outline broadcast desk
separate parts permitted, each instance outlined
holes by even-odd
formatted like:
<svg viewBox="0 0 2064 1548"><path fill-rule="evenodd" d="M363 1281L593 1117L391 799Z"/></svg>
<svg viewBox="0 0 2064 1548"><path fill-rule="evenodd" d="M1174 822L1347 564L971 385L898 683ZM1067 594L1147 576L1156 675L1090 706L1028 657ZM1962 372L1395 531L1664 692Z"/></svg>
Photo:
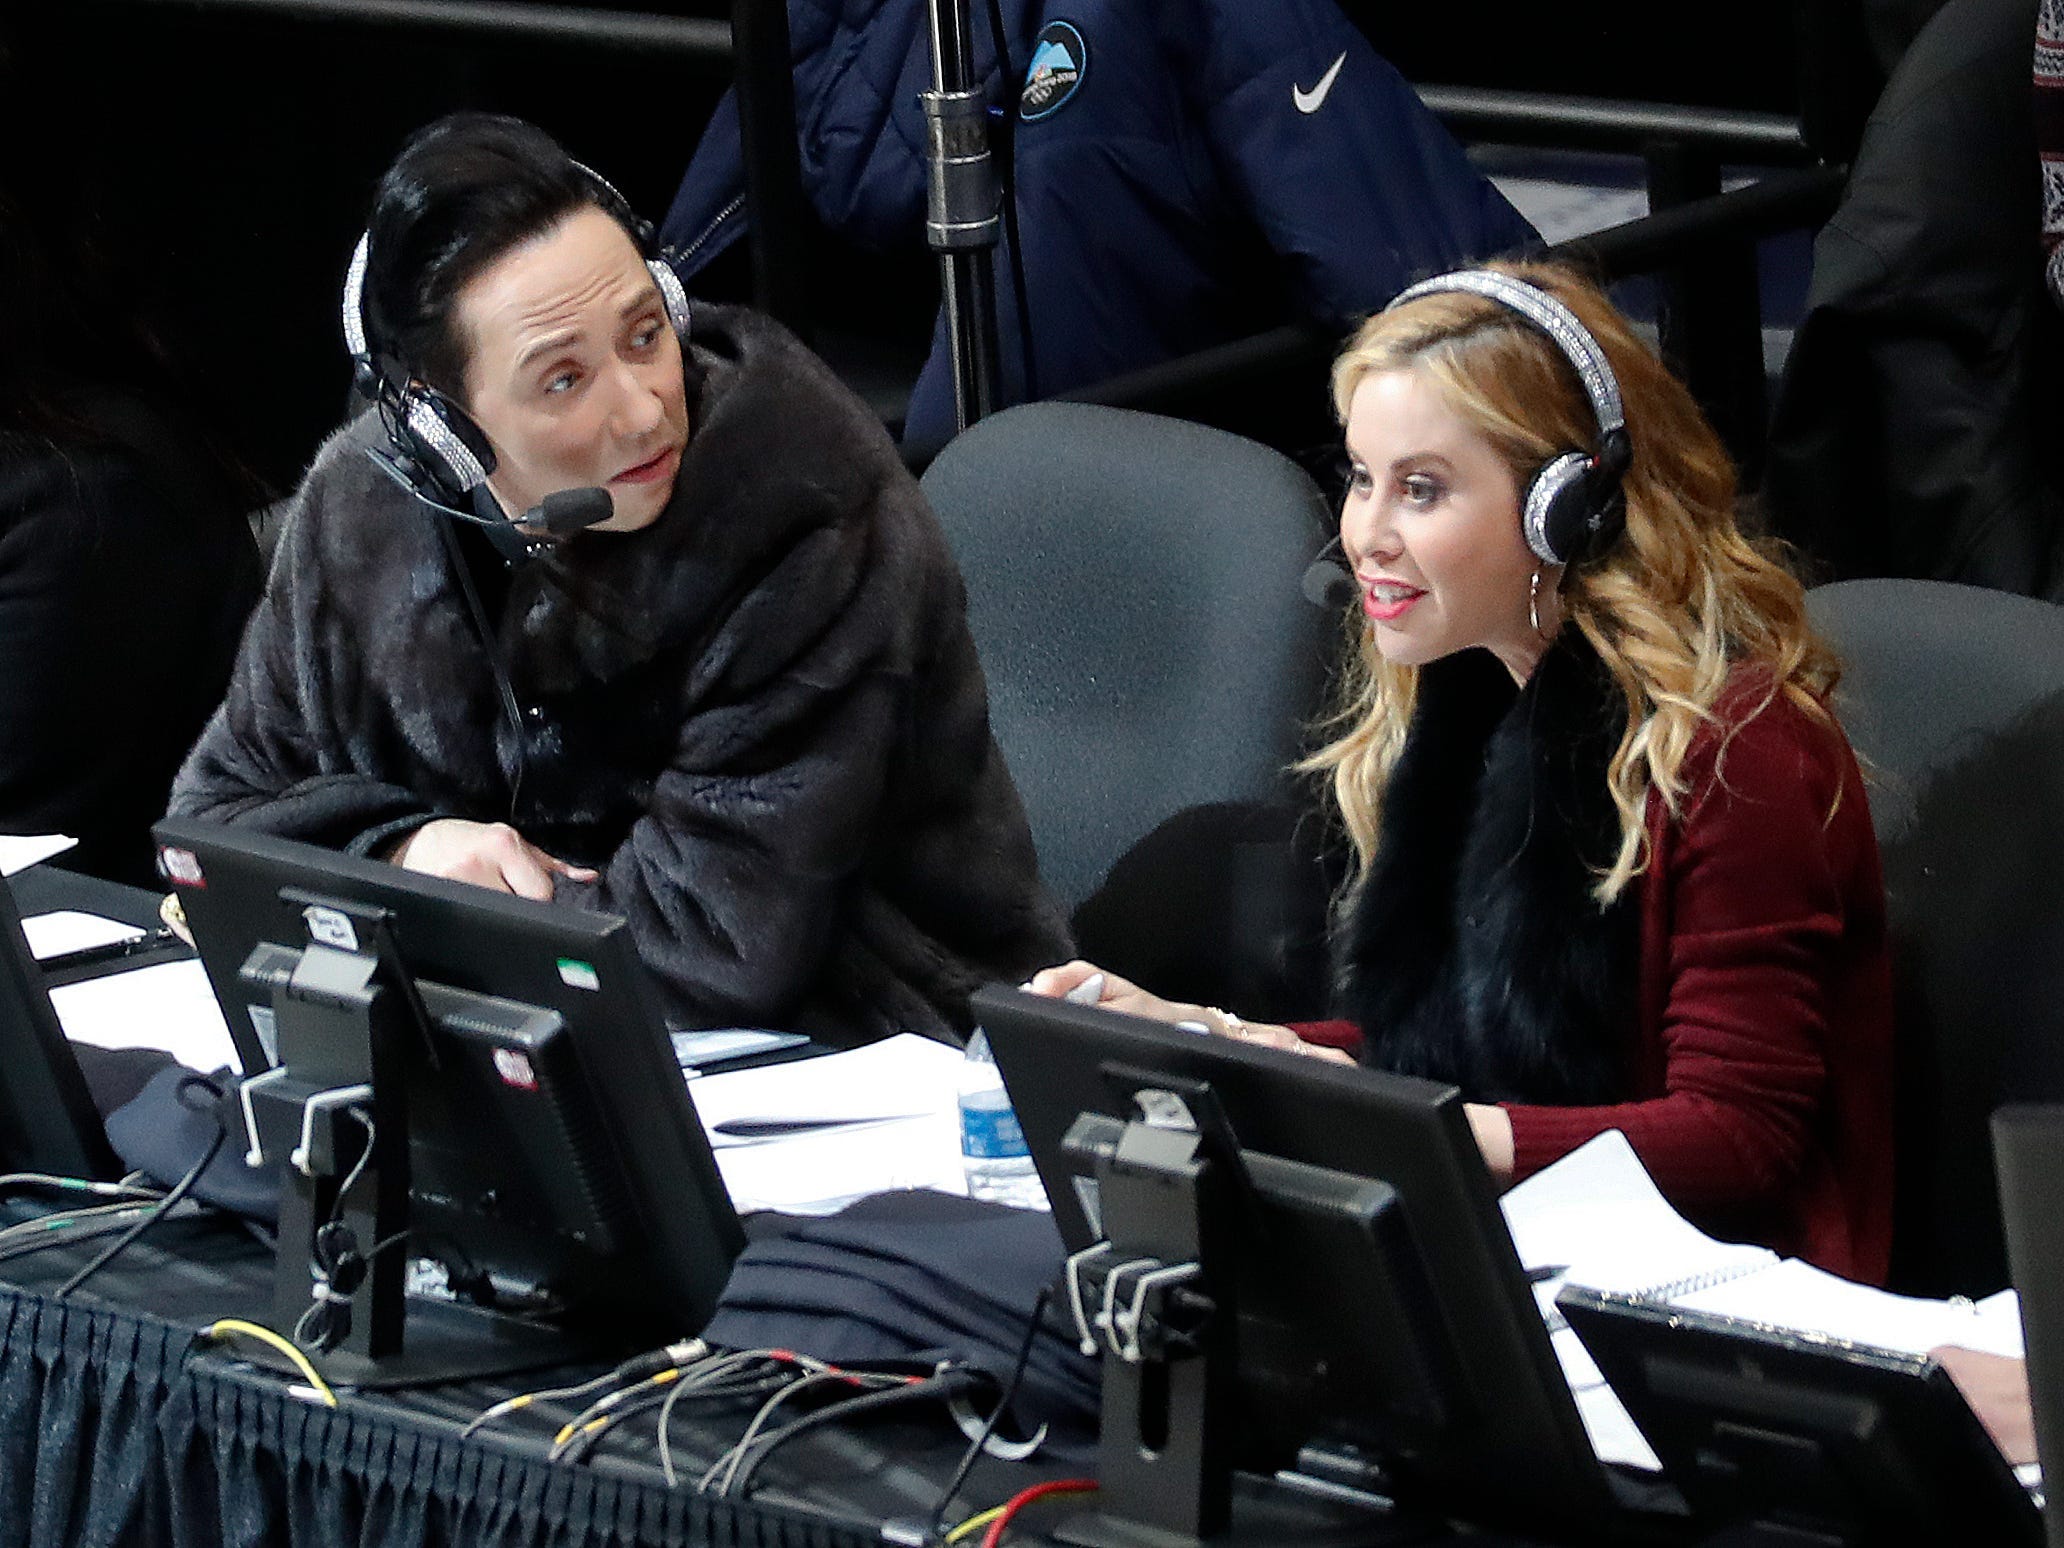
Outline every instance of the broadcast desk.
<svg viewBox="0 0 2064 1548"><path fill-rule="evenodd" d="M767 1464L764 1487L743 1503L698 1495L687 1483L740 1433L751 1405L678 1418L672 1431L684 1485L667 1487L649 1422L628 1425L577 1466L546 1462L546 1443L571 1410L543 1403L469 1439L458 1436L464 1422L492 1403L547 1379L506 1378L397 1393L344 1393L336 1410L290 1395L286 1378L241 1359L239 1349L197 1341L193 1330L221 1316L262 1316L268 1294L269 1256L238 1229L187 1220L137 1243L83 1291L62 1302L48 1293L82 1259L84 1249L58 1250L9 1262L0 1289L0 1542L15 1548L99 1548L133 1544L220 1548L457 1548L461 1545L844 1548L896 1540L884 1523L927 1518L961 1445L943 1419L864 1422L813 1432ZM966 1515L1077 1461L1039 1470L986 1463L975 1471L955 1515ZM1470 1535L1483 1548L1518 1548L1511 1538ZM1034 1528L1061 1515L1058 1505L1030 1522Z"/></svg>
<svg viewBox="0 0 2064 1548"><path fill-rule="evenodd" d="M683 1484L667 1485L651 1420L626 1422L577 1465L547 1461L548 1441L574 1410L545 1401L469 1438L459 1434L467 1419L514 1393L596 1375L602 1366L393 1392L344 1392L336 1409L293 1395L283 1375L248 1360L249 1347L203 1341L195 1332L222 1318L268 1319L272 1255L242 1228L221 1219L164 1222L67 1300L52 1293L99 1243L35 1252L0 1265L0 1543L10 1548L97 1548L131 1544L265 1548L457 1548L461 1545L725 1545L729 1548L830 1548L912 1540L893 1525L928 1520L964 1443L940 1413L825 1426L777 1452L742 1503L696 1493L691 1483L745 1429L753 1404L679 1412L671 1431ZM148 894L40 868L12 883L23 913L68 906L148 924L155 901ZM1044 1479L1090 1470L1080 1452L1021 1466L982 1462L959 1497L956 1520ZM1058 1501L1027 1519L1032 1531L1060 1518L1068 1507ZM1447 1540L1439 1531L1411 1533L1412 1541ZM1512 1540L1472 1534L1486 1548Z"/></svg>
<svg viewBox="0 0 2064 1548"><path fill-rule="evenodd" d="M268 1256L236 1230L188 1222L164 1227L162 1243L140 1242L82 1293L62 1302L37 1291L58 1284L71 1255L54 1252L8 1265L14 1282L0 1286L0 1541L18 1548L77 1548L120 1543L199 1545L363 1544L394 1548L465 1544L809 1545L824 1548L879 1542L884 1518L927 1512L958 1448L944 1424L881 1426L809 1437L782 1466L770 1464L766 1494L737 1505L666 1487L647 1423L578 1466L546 1463L544 1444L568 1411L543 1405L506 1428L460 1440L461 1424L494 1401L537 1383L522 1377L397 1393L343 1393L337 1410L291 1396L281 1375L243 1362L235 1349L196 1341L192 1330L222 1316L264 1316ZM747 1412L676 1420L674 1438L690 1479L744 1426Z"/></svg>

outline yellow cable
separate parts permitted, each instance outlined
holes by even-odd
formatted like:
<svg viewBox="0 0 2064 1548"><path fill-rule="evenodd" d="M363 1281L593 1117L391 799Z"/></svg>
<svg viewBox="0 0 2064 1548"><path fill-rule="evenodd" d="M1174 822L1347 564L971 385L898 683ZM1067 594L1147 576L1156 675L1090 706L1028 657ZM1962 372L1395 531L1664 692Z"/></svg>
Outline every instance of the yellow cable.
<svg viewBox="0 0 2064 1548"><path fill-rule="evenodd" d="M336 1409L339 1404L335 1393L300 1349L285 1337L268 1327L242 1319L231 1318L217 1320L205 1330L204 1336L215 1340L229 1334L239 1334L256 1339L275 1349L293 1362L308 1384L329 1408Z"/></svg>
<svg viewBox="0 0 2064 1548"><path fill-rule="evenodd" d="M552 1449L556 1450L566 1442L610 1426L614 1421L612 1416L606 1414L585 1422L577 1427L572 1422L563 1427L554 1438Z"/></svg>
<svg viewBox="0 0 2064 1548"><path fill-rule="evenodd" d="M974 1535L1003 1514L1005 1506L999 1505L966 1519L946 1534L942 1541L947 1545L958 1543Z"/></svg>
<svg viewBox="0 0 2064 1548"><path fill-rule="evenodd" d="M577 1434L587 1434L610 1423L610 1415L632 1396L649 1388L663 1387L681 1379L686 1372L678 1367L664 1370L611 1393L589 1406L599 1416L579 1426L570 1421L557 1433L552 1444L555 1449Z"/></svg>

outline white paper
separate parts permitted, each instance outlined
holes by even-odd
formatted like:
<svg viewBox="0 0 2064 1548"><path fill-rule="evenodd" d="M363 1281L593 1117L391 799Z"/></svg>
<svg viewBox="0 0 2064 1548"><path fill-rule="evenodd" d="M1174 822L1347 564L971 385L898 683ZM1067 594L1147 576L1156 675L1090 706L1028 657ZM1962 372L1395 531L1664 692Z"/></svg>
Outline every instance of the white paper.
<svg viewBox="0 0 2064 1548"><path fill-rule="evenodd" d="M240 1060L205 973L198 961L190 960L141 967L51 989L50 998L68 1039L107 1048L162 1048L191 1068L207 1073L224 1066L241 1070Z"/></svg>
<svg viewBox="0 0 2064 1548"><path fill-rule="evenodd" d="M1535 1286L1555 1351L1600 1460L1654 1471L1660 1464L1576 1337L1551 1302L1564 1281L1638 1296L1701 1278L1710 1283L1670 1295L1668 1305L1733 1317L1807 1336L1919 1355L1945 1343L2014 1356L2022 1354L2018 1304L2010 1290L1980 1303L1918 1300L1847 1281L1798 1260L1782 1260L1765 1248L1715 1241L1686 1222L1662 1196L1620 1132L1603 1134L1506 1193L1501 1203L1520 1259L1530 1268L1567 1268L1566 1276Z"/></svg>
<svg viewBox="0 0 2064 1548"><path fill-rule="evenodd" d="M706 1074L692 1080L689 1091L706 1127L729 1120L872 1119L957 1111L957 1090L963 1055L959 1049L907 1032L857 1049L745 1070Z"/></svg>
<svg viewBox="0 0 2064 1548"><path fill-rule="evenodd" d="M957 1116L950 1112L919 1119L822 1130L763 1143L715 1149L715 1159L733 1203L740 1213L769 1209L795 1214L828 1214L861 1197L902 1189L925 1188L958 1195L966 1192Z"/></svg>
<svg viewBox="0 0 2064 1548"><path fill-rule="evenodd" d="M0 877L7 877L75 846L78 840L64 835L40 835L34 836L0 835Z"/></svg>
<svg viewBox="0 0 2064 1548"><path fill-rule="evenodd" d="M717 1148L717 1163L737 1210L775 1209L793 1213L827 1213L867 1194L918 1187L965 1193L959 1142L957 1091L963 1056L959 1049L905 1033L858 1049L759 1068L700 1076L689 1083L692 1099ZM728 1121L821 1119L873 1120L747 1144L730 1144L714 1128Z"/></svg>
<svg viewBox="0 0 2064 1548"><path fill-rule="evenodd" d="M1660 1473L1663 1465L1609 1385L1601 1384L1575 1391L1577 1409L1595 1453L1602 1463Z"/></svg>
<svg viewBox="0 0 2064 1548"><path fill-rule="evenodd" d="M736 1028L673 1032L671 1040L677 1062L691 1073L700 1073L701 1068L760 1053L800 1046L809 1040L801 1034L757 1029Z"/></svg>
<svg viewBox="0 0 2064 1548"><path fill-rule="evenodd" d="M1716 1241L1689 1223L1664 1198L1620 1131L1607 1131L1508 1191L1500 1204L1523 1266L1566 1269L1571 1282L1632 1294L1685 1279L1743 1271L1778 1260L1768 1248Z"/></svg>
<svg viewBox="0 0 2064 1548"><path fill-rule="evenodd" d="M140 937L146 933L142 928L116 920L74 910L63 910L27 917L21 921L31 953L39 961L65 953L97 947Z"/></svg>
<svg viewBox="0 0 2064 1548"><path fill-rule="evenodd" d="M2010 1287L1978 1301L1972 1309L1985 1328L1984 1336L1992 1341L1985 1347L1997 1352L2025 1359L2025 1340L2017 1291Z"/></svg>
<svg viewBox="0 0 2064 1548"><path fill-rule="evenodd" d="M1550 1342L1595 1454L1603 1463L1659 1472L1661 1463L1608 1383L1579 1336L1567 1323L1553 1301L1563 1282L1559 1277L1532 1285L1538 1308L1550 1332Z"/></svg>

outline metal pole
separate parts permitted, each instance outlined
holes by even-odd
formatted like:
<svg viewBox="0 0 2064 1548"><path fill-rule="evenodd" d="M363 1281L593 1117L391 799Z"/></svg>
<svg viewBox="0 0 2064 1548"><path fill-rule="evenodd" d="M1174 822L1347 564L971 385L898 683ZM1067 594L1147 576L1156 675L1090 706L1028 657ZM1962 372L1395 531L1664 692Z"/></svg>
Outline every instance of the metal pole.
<svg viewBox="0 0 2064 1548"><path fill-rule="evenodd" d="M1767 411L1756 247L1750 238L1701 243L1658 275L1660 352L1678 371L1725 441L1747 485L1759 482L1764 459ZM1721 165L1712 151L1665 142L1649 146L1646 155L1651 210L1660 212L1718 198L1722 190Z"/></svg>
<svg viewBox="0 0 2064 1548"><path fill-rule="evenodd" d="M731 29L735 50L734 82L744 164L755 304L809 342L812 332L805 253L809 218L801 182L790 37L785 0L733 0Z"/></svg>
<svg viewBox="0 0 2064 1548"><path fill-rule="evenodd" d="M958 430L993 412L1001 398L993 256L1000 229L1000 194L990 153L986 103L973 77L967 0L929 0L934 89L923 96L929 131L927 242L940 256Z"/></svg>

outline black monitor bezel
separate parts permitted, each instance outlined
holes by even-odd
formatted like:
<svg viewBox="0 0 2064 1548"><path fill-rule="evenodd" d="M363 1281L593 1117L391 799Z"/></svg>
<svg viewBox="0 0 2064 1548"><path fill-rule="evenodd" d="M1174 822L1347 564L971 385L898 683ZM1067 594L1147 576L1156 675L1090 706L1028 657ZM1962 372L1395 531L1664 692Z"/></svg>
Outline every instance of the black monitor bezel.
<svg viewBox="0 0 2064 1548"><path fill-rule="evenodd" d="M2036 1444L2045 1479L2064 1478L2064 1104L2019 1102L2004 1104L1992 1115L1991 1128L2005 1241L2024 1334L2026 1375ZM2064 1548L2064 1505L2046 1514L2049 1548Z"/></svg>
<svg viewBox="0 0 2064 1548"><path fill-rule="evenodd" d="M1679 1489L1703 1532L1745 1531L1768 1523L1819 1543L1969 1542L2041 1548L2042 1516L1945 1370L1928 1357L1791 1332L1637 1296L1569 1286L1556 1302ZM1899 1509L1873 1510L1855 1536L1844 1536L1808 1494L1782 1495L1789 1475L1764 1449L1736 1458L1729 1447L1764 1437L1803 1462L1808 1446L1821 1446L1830 1459L1814 1472L1814 1488L1850 1482L1849 1495L1868 1501L1892 1478L1909 1491ZM1770 1501L1759 1511L1742 1484L1751 1477ZM1873 1479L1849 1479L1846 1467L1871 1468ZM1713 1478L1707 1468L1723 1466L1730 1476Z"/></svg>
<svg viewBox="0 0 2064 1548"><path fill-rule="evenodd" d="M44 975L29 947L11 884L0 883L0 1172L28 1172L98 1181L119 1180L125 1170L112 1148L83 1071L55 1011Z"/></svg>
<svg viewBox="0 0 2064 1548"><path fill-rule="evenodd" d="M154 828L159 845L184 851L199 866L200 883L173 876L207 972L241 1047L257 1038L241 1008L257 996L238 974L260 942L298 948L308 944L305 933L283 930L301 906L281 894L329 895L390 913L393 938L417 978L561 1014L593 1100L611 1118L612 1153L634 1206L640 1249L612 1262L611 1317L667 1338L693 1332L710 1316L744 1238L672 1049L658 999L625 922L619 916L536 902L235 826L168 818ZM592 990L568 979L561 958L586 964L601 988ZM573 1307L569 1326L583 1319Z"/></svg>
<svg viewBox="0 0 2064 1548"><path fill-rule="evenodd" d="M1481 1521L1595 1525L1613 1512L1613 1497L1553 1352L1546 1327L1499 1211L1497 1195L1453 1087L1175 1029L1159 1023L997 986L973 996L975 1018L987 1031L1066 1244L1074 1252L1094 1242L1062 1140L1080 1112L1122 1119L1106 1068L1144 1067L1212 1084L1242 1148L1391 1185L1404 1204L1428 1279L1439 1298L1475 1420L1453 1445L1403 1461L1420 1504Z"/></svg>

